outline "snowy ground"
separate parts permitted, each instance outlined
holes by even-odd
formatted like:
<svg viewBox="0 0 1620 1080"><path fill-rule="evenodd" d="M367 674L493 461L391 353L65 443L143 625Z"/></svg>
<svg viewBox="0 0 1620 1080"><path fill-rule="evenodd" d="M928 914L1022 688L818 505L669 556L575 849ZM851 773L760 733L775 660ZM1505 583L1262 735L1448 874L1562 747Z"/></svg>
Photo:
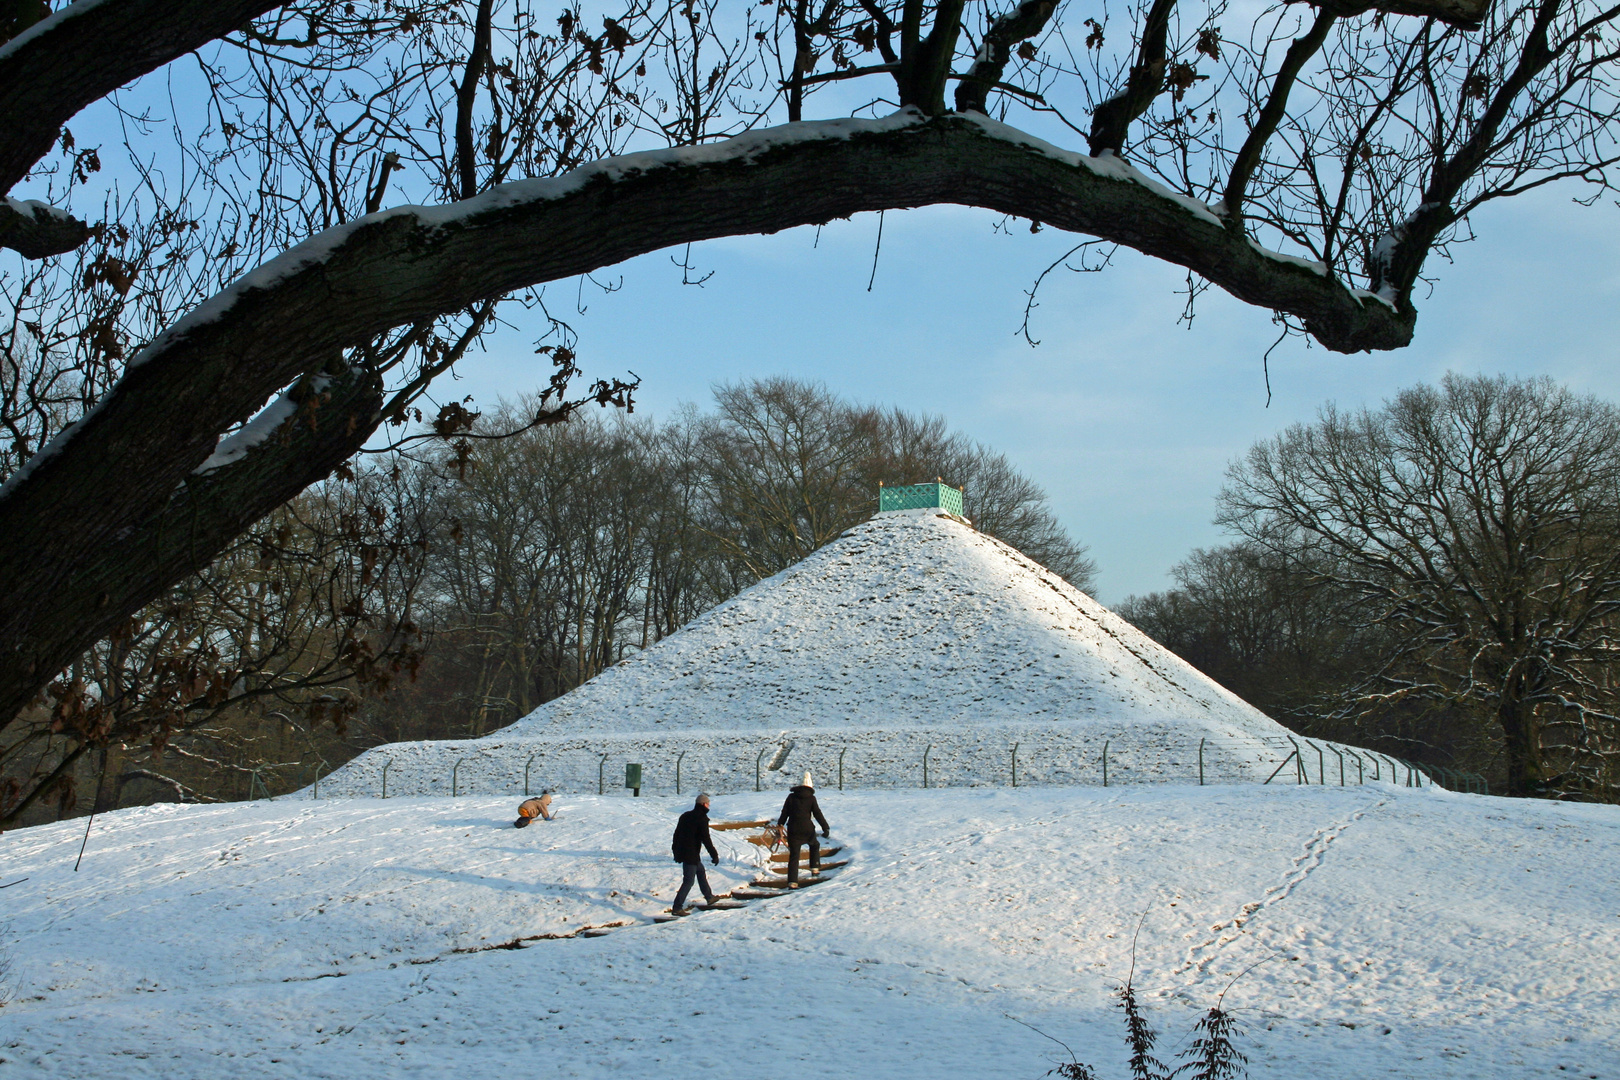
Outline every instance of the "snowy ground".
<svg viewBox="0 0 1620 1080"><path fill-rule="evenodd" d="M1040 1077L1063 1052L1010 1015L1061 1039L1108 1077L1123 1075L1120 1028L1108 994L1130 967L1131 935L1144 912L1136 977L1173 1053L1195 1017L1240 970L1271 956L1228 993L1244 1020L1254 1077L1620 1077L1620 808L1543 805L1370 784L1364 787L1042 788L824 793L824 805L854 861L836 880L799 894L667 925L644 924L674 891L667 836L684 799L565 796L559 821L513 831L511 798L328 800L126 810L96 820L81 870L72 872L82 821L0 836L0 883L28 879L0 891L15 999L0 1012L0 1077L364 1077L418 1075L607 1077L628 1074L745 1077L801 1064L824 1076ZM634 923L602 939L534 940L514 950L459 951L626 919ZM719 799L717 818L768 814L779 795ZM753 849L731 833L718 878L744 881Z"/></svg>

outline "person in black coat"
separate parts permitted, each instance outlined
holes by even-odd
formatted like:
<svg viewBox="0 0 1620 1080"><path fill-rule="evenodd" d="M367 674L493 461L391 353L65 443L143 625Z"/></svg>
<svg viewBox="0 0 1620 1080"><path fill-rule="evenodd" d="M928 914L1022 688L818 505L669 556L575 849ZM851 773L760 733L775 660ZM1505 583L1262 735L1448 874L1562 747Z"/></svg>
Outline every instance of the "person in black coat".
<svg viewBox="0 0 1620 1080"><path fill-rule="evenodd" d="M812 875L819 875L820 846L816 837L815 823L819 822L823 837L830 837L830 829L815 797L810 773L806 771L801 785L792 788L784 804L778 823L779 830L785 825L789 855L787 870L787 880L790 888L796 888L798 875L798 854L800 846L809 846L809 870Z"/></svg>
<svg viewBox="0 0 1620 1080"><path fill-rule="evenodd" d="M671 842L674 861L682 865L683 881L672 905L672 913L681 913L694 881L698 883L707 903L714 904L716 899L707 880L701 861L702 851L706 848L714 865L718 865L718 854L709 832L708 817L710 798L709 794L699 794L693 809L680 816Z"/></svg>

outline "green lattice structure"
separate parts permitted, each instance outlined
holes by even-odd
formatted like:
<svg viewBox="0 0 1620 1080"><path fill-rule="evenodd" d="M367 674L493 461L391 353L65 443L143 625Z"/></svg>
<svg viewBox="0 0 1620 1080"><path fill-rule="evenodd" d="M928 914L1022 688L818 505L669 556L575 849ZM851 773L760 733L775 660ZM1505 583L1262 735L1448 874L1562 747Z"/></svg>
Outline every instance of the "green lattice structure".
<svg viewBox="0 0 1620 1080"><path fill-rule="evenodd" d="M938 508L943 512L965 517L962 491L940 482L880 488L880 511Z"/></svg>

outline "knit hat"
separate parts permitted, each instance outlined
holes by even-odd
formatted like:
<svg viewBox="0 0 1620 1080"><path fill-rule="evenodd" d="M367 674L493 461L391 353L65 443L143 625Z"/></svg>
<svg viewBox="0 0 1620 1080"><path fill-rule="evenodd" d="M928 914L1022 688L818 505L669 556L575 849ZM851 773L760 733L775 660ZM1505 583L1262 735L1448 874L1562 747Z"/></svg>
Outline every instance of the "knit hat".
<svg viewBox="0 0 1620 1080"><path fill-rule="evenodd" d="M811 773L808 769L804 774L801 784L801 786L813 788L812 777Z"/></svg>

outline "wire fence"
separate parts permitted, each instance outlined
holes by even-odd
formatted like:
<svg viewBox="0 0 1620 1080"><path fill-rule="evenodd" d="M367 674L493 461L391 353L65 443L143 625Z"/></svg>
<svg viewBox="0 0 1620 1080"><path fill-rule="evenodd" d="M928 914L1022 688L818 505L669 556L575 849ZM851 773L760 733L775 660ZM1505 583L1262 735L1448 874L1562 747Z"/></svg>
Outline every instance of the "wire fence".
<svg viewBox="0 0 1620 1080"><path fill-rule="evenodd" d="M371 751L299 793L305 797L437 795L533 795L541 790L601 794L718 794L782 789L810 771L818 788L843 790L1004 786L1127 786L1147 784L1203 785L1241 783L1348 786L1379 782L1489 794L1482 776L1436 768L1365 748L1296 736L1188 738L1174 731L1086 732L1050 728L1014 729L870 729L814 732L763 738L755 733L657 738L618 736L396 744Z"/></svg>

